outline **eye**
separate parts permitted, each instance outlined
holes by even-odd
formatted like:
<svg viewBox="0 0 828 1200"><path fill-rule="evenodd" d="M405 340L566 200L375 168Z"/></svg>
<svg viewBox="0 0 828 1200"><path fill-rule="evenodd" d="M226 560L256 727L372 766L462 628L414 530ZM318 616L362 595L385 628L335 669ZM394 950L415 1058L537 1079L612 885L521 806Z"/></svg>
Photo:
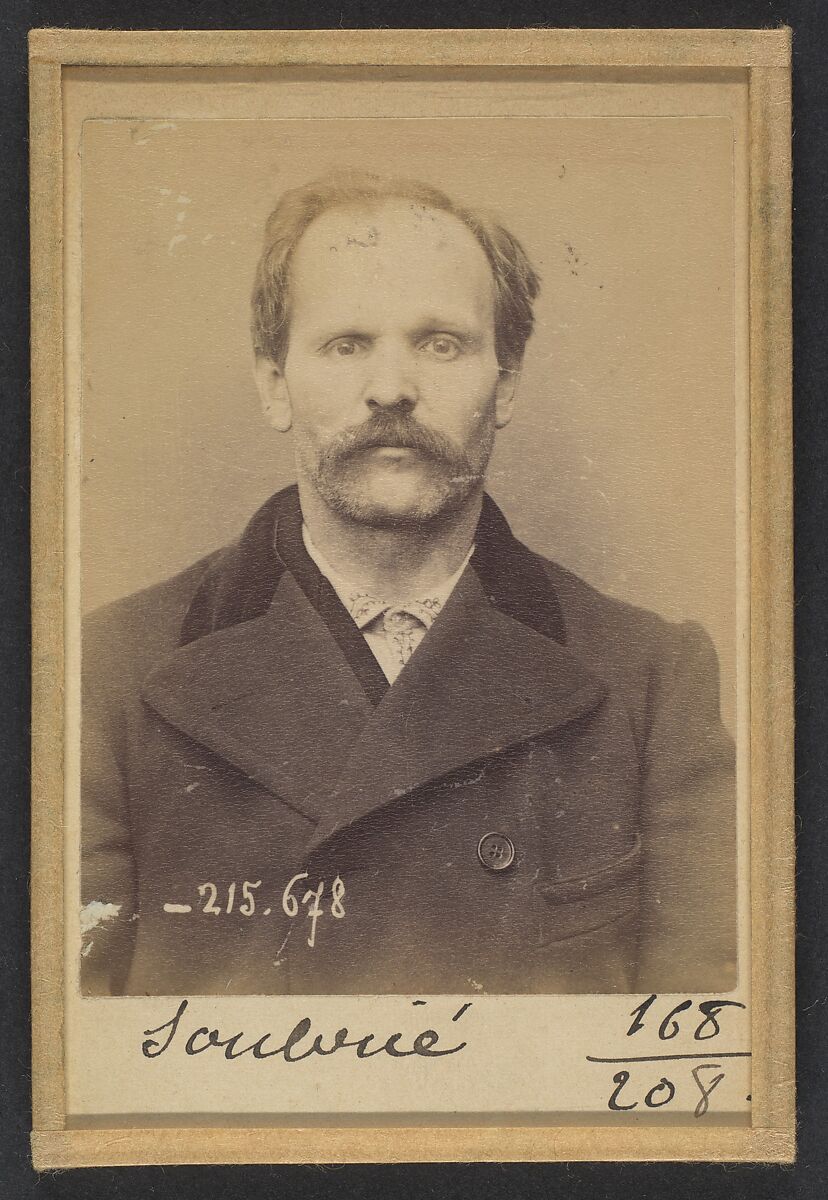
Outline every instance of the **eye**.
<svg viewBox="0 0 828 1200"><path fill-rule="evenodd" d="M325 348L325 353L334 357L347 358L356 356L362 348L361 344L356 338L348 337L342 337L330 342Z"/></svg>
<svg viewBox="0 0 828 1200"><path fill-rule="evenodd" d="M426 350L431 356L443 361L450 361L456 358L461 352L461 345L457 338L447 334L434 334L421 344L421 348Z"/></svg>

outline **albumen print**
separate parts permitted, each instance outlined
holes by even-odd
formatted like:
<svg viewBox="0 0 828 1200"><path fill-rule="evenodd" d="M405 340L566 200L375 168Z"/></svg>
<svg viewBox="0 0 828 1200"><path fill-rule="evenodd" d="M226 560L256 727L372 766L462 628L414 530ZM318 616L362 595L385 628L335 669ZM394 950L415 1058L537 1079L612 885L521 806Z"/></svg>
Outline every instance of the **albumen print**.
<svg viewBox="0 0 828 1200"><path fill-rule="evenodd" d="M725 992L736 985L736 353L733 128L727 119L87 121L83 131L82 666L81 983L85 995Z"/></svg>

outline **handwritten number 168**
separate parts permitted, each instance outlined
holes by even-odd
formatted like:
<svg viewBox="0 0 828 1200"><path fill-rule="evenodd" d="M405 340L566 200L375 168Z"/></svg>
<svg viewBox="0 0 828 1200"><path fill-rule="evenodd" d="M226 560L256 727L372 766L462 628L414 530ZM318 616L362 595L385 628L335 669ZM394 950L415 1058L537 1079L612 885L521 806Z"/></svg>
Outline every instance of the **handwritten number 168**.
<svg viewBox="0 0 828 1200"><path fill-rule="evenodd" d="M704 1041L716 1037L721 1031L717 1018L723 1008L736 1007L744 1009L745 1005L739 1002L719 999L701 1001L697 1007L703 1018L697 1025L693 1034L694 1041ZM694 1001L687 999L672 1008L664 1017L658 1028L658 1039L665 1041L676 1037L680 1031L679 1023L676 1019L678 1015L694 1006ZM659 997L652 993L644 1002L631 1011L631 1015L634 1019L627 1031L627 1036L632 1036L645 1027L645 1020L651 1007Z"/></svg>

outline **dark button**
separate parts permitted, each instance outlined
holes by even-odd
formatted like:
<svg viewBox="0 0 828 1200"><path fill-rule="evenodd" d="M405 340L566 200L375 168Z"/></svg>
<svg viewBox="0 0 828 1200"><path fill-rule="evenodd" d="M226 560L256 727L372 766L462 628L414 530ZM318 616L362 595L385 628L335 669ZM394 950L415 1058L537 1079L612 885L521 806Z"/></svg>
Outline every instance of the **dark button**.
<svg viewBox="0 0 828 1200"><path fill-rule="evenodd" d="M477 849L478 857L483 866L492 871L501 871L511 866L515 858L515 847L509 837L502 833L493 832L485 834L480 840Z"/></svg>

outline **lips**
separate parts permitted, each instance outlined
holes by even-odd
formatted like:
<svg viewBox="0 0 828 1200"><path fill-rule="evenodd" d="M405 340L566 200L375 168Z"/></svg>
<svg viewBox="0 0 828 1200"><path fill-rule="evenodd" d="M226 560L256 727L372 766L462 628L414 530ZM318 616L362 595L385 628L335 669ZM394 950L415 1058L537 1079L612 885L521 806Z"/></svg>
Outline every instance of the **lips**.
<svg viewBox="0 0 828 1200"><path fill-rule="evenodd" d="M427 451L426 441L430 439L413 435L390 435L392 436L367 438L364 442L360 439L353 449L372 449L407 450Z"/></svg>
<svg viewBox="0 0 828 1200"><path fill-rule="evenodd" d="M413 436L396 436L361 438L356 439L343 449L345 456L361 453L404 452L414 453L429 457L444 457L444 447L433 444L433 440L428 435L421 437Z"/></svg>

